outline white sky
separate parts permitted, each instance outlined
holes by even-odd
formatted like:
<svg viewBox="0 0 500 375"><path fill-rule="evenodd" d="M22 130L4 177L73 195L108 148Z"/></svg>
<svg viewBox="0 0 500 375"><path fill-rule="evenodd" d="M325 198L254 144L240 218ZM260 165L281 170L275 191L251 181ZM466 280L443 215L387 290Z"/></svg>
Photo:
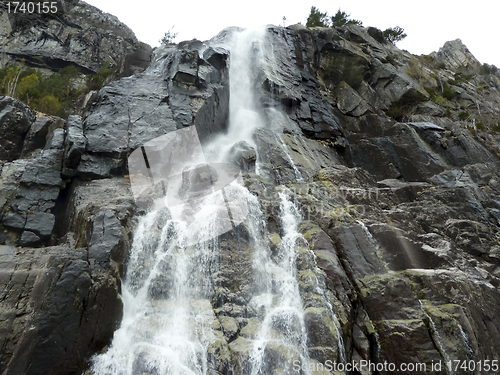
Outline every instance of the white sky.
<svg viewBox="0 0 500 375"><path fill-rule="evenodd" d="M399 0L297 0L255 0L247 1L225 0L152 0L141 2L130 0L86 0L86 2L116 16L134 31L138 39L155 47L162 36L173 26L178 35L175 42L196 38L202 40L210 39L227 26L254 27L269 24L282 25L284 15L287 25L301 22L304 26L312 5L332 16L339 8L353 18L362 21L364 26L374 26L383 30L389 27L401 26L409 36L397 44L399 48L405 49L414 54L427 54L438 49L447 41L460 38L478 60L483 63L494 64L500 68L499 28L500 0L477 0L469 2L464 1L436 0L403 1Z"/></svg>

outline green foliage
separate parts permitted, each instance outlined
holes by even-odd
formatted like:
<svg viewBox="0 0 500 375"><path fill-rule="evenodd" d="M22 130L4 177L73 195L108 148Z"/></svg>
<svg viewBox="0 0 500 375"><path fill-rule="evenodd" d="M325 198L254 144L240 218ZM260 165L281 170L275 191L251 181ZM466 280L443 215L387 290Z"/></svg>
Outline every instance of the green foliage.
<svg viewBox="0 0 500 375"><path fill-rule="evenodd" d="M446 103L447 101L443 96L438 94L434 88L430 87L424 87L425 91L426 90L430 97L430 100L439 105L442 105Z"/></svg>
<svg viewBox="0 0 500 375"><path fill-rule="evenodd" d="M495 132L500 132L500 121L498 124L494 125L491 126L491 130Z"/></svg>
<svg viewBox="0 0 500 375"><path fill-rule="evenodd" d="M339 9L334 16L329 17L327 12L322 12L316 7L312 6L308 17L306 23L306 27L339 27L347 25L362 25L362 22L358 20L350 19L350 14L345 13Z"/></svg>
<svg viewBox="0 0 500 375"><path fill-rule="evenodd" d="M402 40L408 36L405 32L404 34L404 29L398 26L397 26L393 28L389 28L383 31L383 35L386 41L393 43L393 44L397 42Z"/></svg>
<svg viewBox="0 0 500 375"><path fill-rule="evenodd" d="M476 125L477 130L485 130L485 125L481 122L477 122Z"/></svg>
<svg viewBox="0 0 500 375"><path fill-rule="evenodd" d="M489 89L489 85L488 87L484 82L480 82L478 85L477 89L481 91L483 90L487 90Z"/></svg>
<svg viewBox="0 0 500 375"><path fill-rule="evenodd" d="M170 28L160 40L159 42L163 45L174 44L174 41L178 34L178 33L173 31L174 26Z"/></svg>
<svg viewBox="0 0 500 375"><path fill-rule="evenodd" d="M362 22L358 20L350 19L349 20L350 15L345 12L344 12L339 9L338 9L337 13L333 16L331 18L331 26L334 27L339 27L341 26L353 24L362 26Z"/></svg>
<svg viewBox="0 0 500 375"><path fill-rule="evenodd" d="M459 72L454 74L454 79L449 79L447 82L448 84L457 86L463 83L470 81L470 79L475 75L471 74L464 74Z"/></svg>
<svg viewBox="0 0 500 375"><path fill-rule="evenodd" d="M448 100L441 95L437 95L436 97L430 99L436 104L439 105L444 105L447 101Z"/></svg>
<svg viewBox="0 0 500 375"><path fill-rule="evenodd" d="M419 81L423 78L424 74L422 68L418 62L410 60L408 64L409 64L408 68L406 68L406 71L409 76L418 81Z"/></svg>
<svg viewBox="0 0 500 375"><path fill-rule="evenodd" d="M470 117L470 116L469 112L465 111L461 111L463 112L460 112L458 116L459 120L465 121L466 120Z"/></svg>
<svg viewBox="0 0 500 375"><path fill-rule="evenodd" d="M398 107L389 107L389 108L386 112L387 116L391 117L392 118L397 121L403 121L404 111L402 108Z"/></svg>
<svg viewBox="0 0 500 375"><path fill-rule="evenodd" d="M446 64L443 62L441 62L437 64L437 68L440 69L446 69Z"/></svg>
<svg viewBox="0 0 500 375"><path fill-rule="evenodd" d="M35 110L49 114L66 117L68 110L72 107L75 100L83 93L91 89L100 89L106 80L115 70L110 68L108 62L97 74L88 76L88 85L81 87L75 87L77 79L82 76L78 67L70 65L50 75L43 75L40 70L33 68L24 69L24 63L16 65L10 65L0 70L0 95L9 95L25 103L30 106Z"/></svg>
<svg viewBox="0 0 500 375"><path fill-rule="evenodd" d="M395 56L393 54L389 54L385 57L386 58L381 61L384 63L389 63L394 65L396 62Z"/></svg>
<svg viewBox="0 0 500 375"><path fill-rule="evenodd" d="M13 65L9 65L0 70L0 78L2 86L0 90L0 94L10 96L14 96L16 91L18 82L20 78L24 64L24 59L18 66Z"/></svg>
<svg viewBox="0 0 500 375"><path fill-rule="evenodd" d="M498 70L498 68L494 65L490 65L485 63L485 64L482 65L480 69L480 73L481 75L496 74Z"/></svg>
<svg viewBox="0 0 500 375"><path fill-rule="evenodd" d="M435 59L433 56L429 55L419 55L421 56L417 56L414 58L423 64L428 66L432 66L435 65Z"/></svg>
<svg viewBox="0 0 500 375"><path fill-rule="evenodd" d="M445 116L448 118L452 119L452 114L450 108L447 108L445 112Z"/></svg>
<svg viewBox="0 0 500 375"><path fill-rule="evenodd" d="M21 79L18 85L17 90L17 94L19 95L19 99L29 105L31 100L38 98L40 96L40 92L38 88L40 81L40 77L35 73L26 76Z"/></svg>
<svg viewBox="0 0 500 375"><path fill-rule="evenodd" d="M430 96L430 98L431 100L437 96L438 95L434 88L430 87L424 87L424 88Z"/></svg>
<svg viewBox="0 0 500 375"><path fill-rule="evenodd" d="M306 23L306 27L327 27L329 26L329 22L327 13L320 12L318 8L312 6L308 17Z"/></svg>
<svg viewBox="0 0 500 375"><path fill-rule="evenodd" d="M58 99L53 94L49 94L47 95L46 95L41 99L37 105L36 109L41 112L51 114L59 114L62 106Z"/></svg>
<svg viewBox="0 0 500 375"><path fill-rule="evenodd" d="M101 68L98 72L90 77L89 88L92 90L98 90L102 88L109 76L115 72L117 68L110 68L110 63L107 61Z"/></svg>
<svg viewBox="0 0 500 375"><path fill-rule="evenodd" d="M470 79L475 75L471 74L464 74L459 72L454 74L454 80L451 80L453 81L448 83L453 84L455 84L456 85L470 81Z"/></svg>
<svg viewBox="0 0 500 375"><path fill-rule="evenodd" d="M456 92L450 86L446 85L443 89L442 95L445 99L449 100L453 100L456 96Z"/></svg>

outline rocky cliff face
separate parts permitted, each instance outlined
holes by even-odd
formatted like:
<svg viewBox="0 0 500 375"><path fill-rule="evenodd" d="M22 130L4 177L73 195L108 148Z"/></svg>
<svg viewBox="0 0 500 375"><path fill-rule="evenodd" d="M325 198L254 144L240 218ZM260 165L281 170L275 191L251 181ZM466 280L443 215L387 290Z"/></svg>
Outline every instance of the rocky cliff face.
<svg viewBox="0 0 500 375"><path fill-rule="evenodd" d="M56 71L70 64L78 65L84 73L96 73L108 61L112 67L117 67L118 74L125 76L133 74L143 70L150 63L151 48L147 45L138 41L131 29L122 23L114 16L102 12L96 8L82 1L76 0L61 0L57 2L58 13L54 14L49 13L43 15L23 13L8 14L7 5L4 1L0 6L2 13L0 17L0 37L3 41L1 48L1 67L5 66L11 62L18 62L23 59L31 66Z"/></svg>
<svg viewBox="0 0 500 375"><path fill-rule="evenodd" d="M285 234L279 220L279 192L286 187L302 213L298 228L306 241L297 255L297 277L305 311L308 354L313 365L334 361L388 363L426 363L430 371L430 364L450 360L500 360L500 197L500 135L490 130L500 119L500 76L480 73L480 65L459 41L449 43L433 56L415 57L384 42L378 29L350 26L334 29L268 27L265 34L262 69L255 73L255 88L265 125L254 134L255 148L243 143L234 149L235 161L243 168L246 187L258 198L266 219L266 235L277 260ZM126 160L132 151L153 138L194 124L203 142L227 130L230 98L228 65L231 52L220 46L230 31L225 31L208 43L193 41L157 50L153 63L143 72L104 86L84 117L70 116L65 123L33 113L29 108L9 97L0 98L0 129L2 133L1 241L0 253L2 290L0 311L1 371L6 374L59 374L82 373L90 356L108 345L121 317L120 286L136 222L144 212L136 209L130 189ZM208 349L212 374L245 374L259 319L249 293L252 249L248 241L248 229L244 224L220 238L220 271L213 275L215 288L205 307L218 340ZM277 348L269 351L269 373L279 373L271 364L287 354ZM96 47L96 54L77 62L91 71L102 50ZM328 305L333 309L339 324L324 318ZM14 42L11 55L25 54ZM318 295L317 280L324 285L324 294ZM255 173L255 157L259 162L259 174ZM471 373L460 368L453 373Z"/></svg>

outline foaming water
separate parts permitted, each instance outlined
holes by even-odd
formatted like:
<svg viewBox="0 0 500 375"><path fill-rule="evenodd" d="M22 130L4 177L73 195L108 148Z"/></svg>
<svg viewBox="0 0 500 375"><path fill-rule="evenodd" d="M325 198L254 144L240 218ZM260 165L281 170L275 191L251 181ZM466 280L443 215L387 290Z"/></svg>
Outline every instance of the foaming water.
<svg viewBox="0 0 500 375"><path fill-rule="evenodd" d="M115 333L112 344L107 352L94 358L92 372L98 374L206 374L208 366L206 352L207 336L203 331L204 327L199 308L211 310L209 298L210 282L209 275L216 266L214 256L215 241L208 241L191 246L186 246L187 231L185 223L171 219L167 210L150 212L140 220L134 239L126 278L123 287L124 314L121 326ZM207 221L207 211L212 210L211 197L205 197L206 209L196 214ZM210 226L217 226L217 212L211 212L212 218L205 230L213 230Z"/></svg>

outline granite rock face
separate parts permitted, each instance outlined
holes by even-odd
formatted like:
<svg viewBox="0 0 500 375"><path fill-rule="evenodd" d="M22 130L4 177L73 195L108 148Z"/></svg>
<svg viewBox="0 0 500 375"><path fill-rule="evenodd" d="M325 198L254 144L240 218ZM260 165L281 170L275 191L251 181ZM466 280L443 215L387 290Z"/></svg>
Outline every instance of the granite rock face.
<svg viewBox="0 0 500 375"><path fill-rule="evenodd" d="M245 185L257 198L266 218L265 224L273 257L279 254L283 229L279 224L278 195L286 186L304 218L297 226L304 237L295 259L307 330L309 356L316 364L344 359L349 362L431 363L448 360L500 360L500 173L500 135L488 129L500 115L500 76L479 74L479 65L457 42L447 44L435 57L415 57L381 40L373 30L351 25L336 29L308 29L297 25L286 28L268 26L264 42L264 69L258 74L256 91L265 125L256 131L253 145L242 141L231 148L232 160L242 169ZM135 207L128 178L127 157L145 142L172 131L195 124L202 143L227 130L229 110L229 50L222 47L224 32L210 42L190 41L157 49L153 62L145 71L104 86L85 115L64 120L36 115L13 98L0 97L1 180L0 257L1 268L0 371L7 374L75 374L84 372L87 359L108 345L121 317L120 286L137 217L144 213ZM252 252L246 223L220 237L219 269L211 277L215 286L212 297L201 306L218 336L209 350L213 374L245 374L254 337L258 331L260 314L251 301ZM267 348L269 359L291 356L278 347ZM456 95L445 100L441 85L452 87ZM327 308L334 309L337 323L324 318ZM169 289L159 288L152 291L159 301ZM467 62L467 72L456 66L455 61Z"/></svg>

